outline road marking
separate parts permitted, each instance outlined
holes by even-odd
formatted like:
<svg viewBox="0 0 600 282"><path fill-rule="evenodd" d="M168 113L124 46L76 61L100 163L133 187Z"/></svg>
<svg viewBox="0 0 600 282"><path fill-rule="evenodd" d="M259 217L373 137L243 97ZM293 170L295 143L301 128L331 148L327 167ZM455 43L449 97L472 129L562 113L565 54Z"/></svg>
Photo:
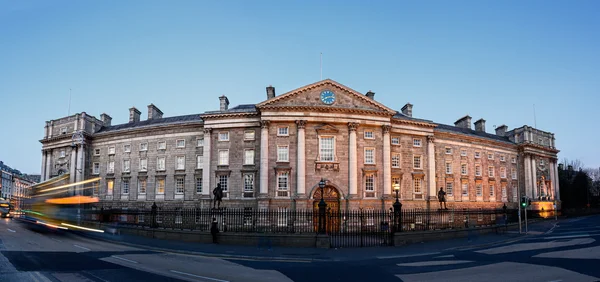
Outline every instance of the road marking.
<svg viewBox="0 0 600 282"><path fill-rule="evenodd" d="M108 281L104 279L103 279L100 277L88 271L82 271L82 272L87 274L101 281L106 282L111 282L109 281Z"/></svg>
<svg viewBox="0 0 600 282"><path fill-rule="evenodd" d="M551 281L547 281L550 282L561 282L564 280L553 280Z"/></svg>
<svg viewBox="0 0 600 282"><path fill-rule="evenodd" d="M456 256L452 255L445 255L443 256L438 256L434 258L453 258Z"/></svg>
<svg viewBox="0 0 600 282"><path fill-rule="evenodd" d="M63 243L62 242L62 241L54 238L50 238L55 241Z"/></svg>
<svg viewBox="0 0 600 282"><path fill-rule="evenodd" d="M74 244L74 246L88 251L91 251L91 249L84 247Z"/></svg>
<svg viewBox="0 0 600 282"><path fill-rule="evenodd" d="M224 280L208 277L196 275L188 273L178 271L174 270L170 270L171 272L183 275L186 275L203 279L215 281L224 282L229 282L231 281Z"/></svg>
<svg viewBox="0 0 600 282"><path fill-rule="evenodd" d="M378 259L387 259L402 258L415 257L419 256L436 255L441 253L439 252L432 252L430 253L425 253L408 255L404 255L386 256L381 256L375 257Z"/></svg>
<svg viewBox="0 0 600 282"><path fill-rule="evenodd" d="M590 237L589 234L579 234L581 235L576 235L558 236L545 237L543 238L547 240L556 239L562 239L579 238Z"/></svg>
<svg viewBox="0 0 600 282"><path fill-rule="evenodd" d="M415 267L426 266L435 266L450 265L455 264L470 263L474 261L462 260L447 260L445 261L426 261L422 262L404 263L400 263L396 265L401 266L411 266Z"/></svg>
<svg viewBox="0 0 600 282"><path fill-rule="evenodd" d="M125 261L132 263L138 264L138 262L131 260L123 258L116 256L114 256L114 255L110 257Z"/></svg>
<svg viewBox="0 0 600 282"><path fill-rule="evenodd" d="M9 231L15 233L17 231L10 229L6 229Z"/></svg>

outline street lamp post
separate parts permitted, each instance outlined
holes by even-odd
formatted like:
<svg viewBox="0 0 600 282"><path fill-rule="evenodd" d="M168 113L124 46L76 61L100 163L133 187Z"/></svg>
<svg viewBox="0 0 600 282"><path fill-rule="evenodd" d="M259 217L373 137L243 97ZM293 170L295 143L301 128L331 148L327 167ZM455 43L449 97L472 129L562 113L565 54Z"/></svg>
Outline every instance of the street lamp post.
<svg viewBox="0 0 600 282"><path fill-rule="evenodd" d="M393 203L394 217L394 232L400 232L402 231L401 224L401 211L402 205L399 200L398 194L400 189L400 184L398 183L394 183L393 187L396 193L396 200L394 204Z"/></svg>
<svg viewBox="0 0 600 282"><path fill-rule="evenodd" d="M319 211L319 226L318 233L321 234L325 234L326 226L325 214L327 205L324 200L324 188L326 184L326 181L322 178L318 184L321 192L321 197L320 201L318 205Z"/></svg>

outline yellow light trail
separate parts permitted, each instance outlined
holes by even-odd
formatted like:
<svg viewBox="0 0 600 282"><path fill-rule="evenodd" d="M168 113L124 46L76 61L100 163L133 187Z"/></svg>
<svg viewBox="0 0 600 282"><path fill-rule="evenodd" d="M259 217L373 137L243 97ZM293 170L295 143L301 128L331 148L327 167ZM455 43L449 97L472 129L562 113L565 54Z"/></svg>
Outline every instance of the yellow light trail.
<svg viewBox="0 0 600 282"><path fill-rule="evenodd" d="M74 228L90 231L102 233L104 233L104 231L102 230L95 229L83 227L82 226L78 226L65 223L60 223L63 225Z"/></svg>
<svg viewBox="0 0 600 282"><path fill-rule="evenodd" d="M64 188L69 187L80 185L93 182L98 181L102 178L98 177L96 178L94 178L78 182L69 184L67 184L55 187L42 190L38 191L41 192L51 191Z"/></svg>

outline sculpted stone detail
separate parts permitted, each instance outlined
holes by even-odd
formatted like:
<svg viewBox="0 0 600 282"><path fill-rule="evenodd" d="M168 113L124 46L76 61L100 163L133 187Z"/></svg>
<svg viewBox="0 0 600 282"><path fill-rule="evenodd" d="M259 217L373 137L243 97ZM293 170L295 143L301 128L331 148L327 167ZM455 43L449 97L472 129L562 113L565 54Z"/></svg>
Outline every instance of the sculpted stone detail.
<svg viewBox="0 0 600 282"><path fill-rule="evenodd" d="M359 125L358 123L353 123L352 122L348 123L349 132L350 131L356 131Z"/></svg>
<svg viewBox="0 0 600 282"><path fill-rule="evenodd" d="M435 142L435 137L430 135L431 136L427 136L427 140L430 144L431 143Z"/></svg>
<svg viewBox="0 0 600 282"><path fill-rule="evenodd" d="M389 133L391 129L391 126L389 125L384 125L382 126L383 132L384 134Z"/></svg>
<svg viewBox="0 0 600 282"><path fill-rule="evenodd" d="M212 132L212 128L204 128L204 133L209 134Z"/></svg>
<svg viewBox="0 0 600 282"><path fill-rule="evenodd" d="M261 128L268 128L268 127L270 123L270 121L266 120L264 120L260 122L261 124Z"/></svg>
<svg viewBox="0 0 600 282"><path fill-rule="evenodd" d="M298 129L304 129L306 125L307 121L305 120L296 120L296 123L298 127Z"/></svg>

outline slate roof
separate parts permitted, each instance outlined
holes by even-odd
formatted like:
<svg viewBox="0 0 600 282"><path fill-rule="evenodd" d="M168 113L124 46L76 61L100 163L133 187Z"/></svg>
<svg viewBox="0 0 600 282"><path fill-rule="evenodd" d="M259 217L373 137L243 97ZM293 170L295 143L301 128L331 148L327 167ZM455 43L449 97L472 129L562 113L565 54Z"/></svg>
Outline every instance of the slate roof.
<svg viewBox="0 0 600 282"><path fill-rule="evenodd" d="M397 111L395 115L392 117L395 119L403 119L415 121L421 122L434 123L430 120L420 119L407 116L402 113Z"/></svg>
<svg viewBox="0 0 600 282"><path fill-rule="evenodd" d="M137 122L120 124L107 127L102 127L97 133L111 132L114 131L132 128L135 128L151 126L167 124L171 124L186 123L198 121L202 121L200 114L194 114L192 115L187 115L170 117L155 119L145 120Z"/></svg>
<svg viewBox="0 0 600 282"><path fill-rule="evenodd" d="M457 133L474 136L481 137L498 141L508 142L509 143L514 144L514 142L510 141L508 137L506 136L499 136L497 135L466 128L462 128L454 126L436 123L437 127L434 130L439 131Z"/></svg>
<svg viewBox="0 0 600 282"><path fill-rule="evenodd" d="M257 112L256 105L254 104L242 104L224 111L216 110L218 111L208 111L204 113L206 114L210 114L229 113L253 113Z"/></svg>

